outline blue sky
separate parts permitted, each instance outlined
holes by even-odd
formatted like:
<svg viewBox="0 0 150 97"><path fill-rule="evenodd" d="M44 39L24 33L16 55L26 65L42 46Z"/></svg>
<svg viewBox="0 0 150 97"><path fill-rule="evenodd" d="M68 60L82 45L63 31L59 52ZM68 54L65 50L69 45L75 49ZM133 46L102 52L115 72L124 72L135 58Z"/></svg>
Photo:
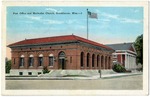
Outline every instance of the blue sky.
<svg viewBox="0 0 150 97"><path fill-rule="evenodd" d="M47 37L65 35L70 35L72 34L86 38L87 36L87 13L86 9L87 9L91 12L97 13L99 19L95 19L89 18L89 39L103 44L119 43L126 42L134 42L138 35L141 35L143 32L143 8L141 7L51 7L47 6L41 7L31 7L27 6L15 7L7 7L7 45L11 43L30 38ZM52 13L61 12L70 13L75 12L80 14L73 15L75 14L66 14L68 15L60 14L19 14L20 12L29 13L37 12L41 12L45 13L47 12ZM14 13L19 13L17 14L12 14Z"/></svg>
<svg viewBox="0 0 150 97"><path fill-rule="evenodd" d="M89 10L90 11L98 14L98 19L95 19L89 18L89 39L95 41L106 44L115 43L126 42L130 42L135 41L136 37L141 34L143 33L143 9L142 7L8 7L7 10L7 43L10 43L25 39L25 38L29 39L30 38L45 37L63 35L70 35L72 34L80 36L86 38L87 31L86 29L87 13L86 9L88 8ZM67 15L57 14L54 15L50 14L19 14L21 12L27 13L32 12L44 12L42 13L49 12L70 12L70 13L74 12L81 13L76 15L71 14ZM14 15L13 12L18 13L18 14L19 15Z"/></svg>
<svg viewBox="0 0 150 97"><path fill-rule="evenodd" d="M51 7L47 6L41 7L33 7L25 6L17 7L9 6L11 7L7 7L7 28L6 41L7 45L21 40L34 38L45 37L57 36L64 35L69 35L73 34L82 37L87 38L87 8L91 12L97 13L98 17L98 19L89 18L89 39L103 44L123 43L126 42L134 42L137 37L143 33L143 9L142 7ZM63 12L66 13L70 13L70 14L45 14L47 12L50 13L59 13ZM10 48L7 48L7 56L10 60ZM40 12L45 13L43 14L33 14L33 12L40 13ZM73 12L79 13L77 14L71 14ZM19 14L22 13L20 12L27 13L25 14ZM30 12L32 14L26 14ZM18 14L14 14L14 13L18 13Z"/></svg>

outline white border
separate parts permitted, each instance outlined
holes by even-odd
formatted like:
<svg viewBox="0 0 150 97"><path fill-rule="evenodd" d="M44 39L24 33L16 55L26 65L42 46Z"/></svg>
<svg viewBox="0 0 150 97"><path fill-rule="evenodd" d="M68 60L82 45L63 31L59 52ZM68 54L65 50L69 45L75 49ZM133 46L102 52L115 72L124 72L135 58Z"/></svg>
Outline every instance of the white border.
<svg viewBox="0 0 150 97"><path fill-rule="evenodd" d="M2 93L4 95L148 95L148 1L143 1L139 0L140 2L135 1L135 0L131 2L128 2L124 0L122 1L117 1L117 2L113 0L113 2L111 1L108 2L104 1L103 2L97 1L84 1L86 2L80 1L65 1L59 0L51 2L45 1L44 2L40 0L41 2L30 1L26 2L25 1L17 2L12 2L12 0L6 0L8 1L3 1L2 10L2 32L2 65L1 63L2 71ZM110 90L5 90L5 65L6 47L6 6L24 6L22 5L27 6L67 6L102 6L121 7L127 7L132 6L136 7L140 6L144 8L144 32L143 36L144 40L144 44L143 48L144 50L144 54L143 58L144 60L143 65L144 63L143 74L143 90L114 90L116 91Z"/></svg>

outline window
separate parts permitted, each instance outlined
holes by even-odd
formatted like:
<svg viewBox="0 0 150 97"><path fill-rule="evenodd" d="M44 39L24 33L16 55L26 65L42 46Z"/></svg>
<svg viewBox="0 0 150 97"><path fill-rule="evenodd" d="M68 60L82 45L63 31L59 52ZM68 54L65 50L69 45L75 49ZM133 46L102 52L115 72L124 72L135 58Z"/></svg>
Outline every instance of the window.
<svg viewBox="0 0 150 97"><path fill-rule="evenodd" d="M51 56L49 58L49 66L53 66L54 62L54 58L55 57Z"/></svg>
<svg viewBox="0 0 150 97"><path fill-rule="evenodd" d="M14 65L15 63L15 57L14 59Z"/></svg>
<svg viewBox="0 0 150 97"><path fill-rule="evenodd" d="M113 58L117 58L117 55L115 54L114 53Z"/></svg>
<svg viewBox="0 0 150 97"><path fill-rule="evenodd" d="M38 62L39 60L39 66L42 66L43 62L43 54L41 54L40 53L39 58Z"/></svg>
<svg viewBox="0 0 150 97"><path fill-rule="evenodd" d="M28 75L32 75L32 72L28 72Z"/></svg>
<svg viewBox="0 0 150 97"><path fill-rule="evenodd" d="M103 60L104 60L103 56L101 56L101 66L103 69Z"/></svg>
<svg viewBox="0 0 150 97"><path fill-rule="evenodd" d="M29 66L33 66L33 59L34 61L33 57L30 57L29 60Z"/></svg>
<svg viewBox="0 0 150 97"><path fill-rule="evenodd" d="M43 74L40 72L38 72L38 75Z"/></svg>
<svg viewBox="0 0 150 97"><path fill-rule="evenodd" d="M24 58L20 58L20 66L24 66Z"/></svg>
<svg viewBox="0 0 150 97"><path fill-rule="evenodd" d="M95 57L94 53L92 56L92 67L94 67L95 63L94 61Z"/></svg>
<svg viewBox="0 0 150 97"><path fill-rule="evenodd" d="M70 57L70 63L72 63L72 57Z"/></svg>
<svg viewBox="0 0 150 97"><path fill-rule="evenodd" d="M43 61L43 57L39 57L39 66L42 66Z"/></svg>
<svg viewBox="0 0 150 97"><path fill-rule="evenodd" d="M20 64L20 66L24 66L24 55L21 55L20 62L19 66Z"/></svg>
<svg viewBox="0 0 150 97"><path fill-rule="evenodd" d="M35 56L31 55L29 57L29 66L33 66L34 60L33 56L34 57Z"/></svg>
<svg viewBox="0 0 150 97"><path fill-rule="evenodd" d="M97 55L97 67L99 67L99 55Z"/></svg>
<svg viewBox="0 0 150 97"><path fill-rule="evenodd" d="M54 58L53 54L50 54L49 57L49 66L53 66L54 64Z"/></svg>
<svg viewBox="0 0 150 97"><path fill-rule="evenodd" d="M80 57L80 62L82 68L84 65L84 53L82 51Z"/></svg>
<svg viewBox="0 0 150 97"><path fill-rule="evenodd" d="M107 56L105 56L105 69L107 69Z"/></svg>
<svg viewBox="0 0 150 97"><path fill-rule="evenodd" d="M87 61L86 59L87 63L87 67L89 67L89 63L90 59L89 61L90 57L90 54L88 52L87 57Z"/></svg>
<svg viewBox="0 0 150 97"><path fill-rule="evenodd" d="M19 72L19 75L23 75L23 72Z"/></svg>
<svg viewBox="0 0 150 97"><path fill-rule="evenodd" d="M111 58L109 56L108 65L108 69L111 69L110 64L111 66Z"/></svg>

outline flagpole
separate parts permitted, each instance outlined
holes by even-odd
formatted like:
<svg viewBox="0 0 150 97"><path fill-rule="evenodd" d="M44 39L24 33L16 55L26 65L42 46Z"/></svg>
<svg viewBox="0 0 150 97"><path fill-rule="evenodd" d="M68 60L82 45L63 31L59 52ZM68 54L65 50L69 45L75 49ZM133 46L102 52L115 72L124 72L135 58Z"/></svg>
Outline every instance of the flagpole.
<svg viewBox="0 0 150 97"><path fill-rule="evenodd" d="M87 40L88 38L88 8L87 10Z"/></svg>

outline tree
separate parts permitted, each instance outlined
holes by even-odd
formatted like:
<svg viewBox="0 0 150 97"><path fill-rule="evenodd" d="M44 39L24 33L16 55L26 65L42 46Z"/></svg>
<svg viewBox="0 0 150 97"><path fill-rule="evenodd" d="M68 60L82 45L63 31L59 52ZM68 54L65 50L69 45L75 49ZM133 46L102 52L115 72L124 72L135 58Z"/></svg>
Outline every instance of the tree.
<svg viewBox="0 0 150 97"><path fill-rule="evenodd" d="M135 41L134 45L137 53L137 57L136 60L137 58L137 63L139 63L143 64L143 34L139 36L138 36L136 40Z"/></svg>
<svg viewBox="0 0 150 97"><path fill-rule="evenodd" d="M6 61L5 68L5 73L10 73L11 65L11 60L7 60L9 61Z"/></svg>

